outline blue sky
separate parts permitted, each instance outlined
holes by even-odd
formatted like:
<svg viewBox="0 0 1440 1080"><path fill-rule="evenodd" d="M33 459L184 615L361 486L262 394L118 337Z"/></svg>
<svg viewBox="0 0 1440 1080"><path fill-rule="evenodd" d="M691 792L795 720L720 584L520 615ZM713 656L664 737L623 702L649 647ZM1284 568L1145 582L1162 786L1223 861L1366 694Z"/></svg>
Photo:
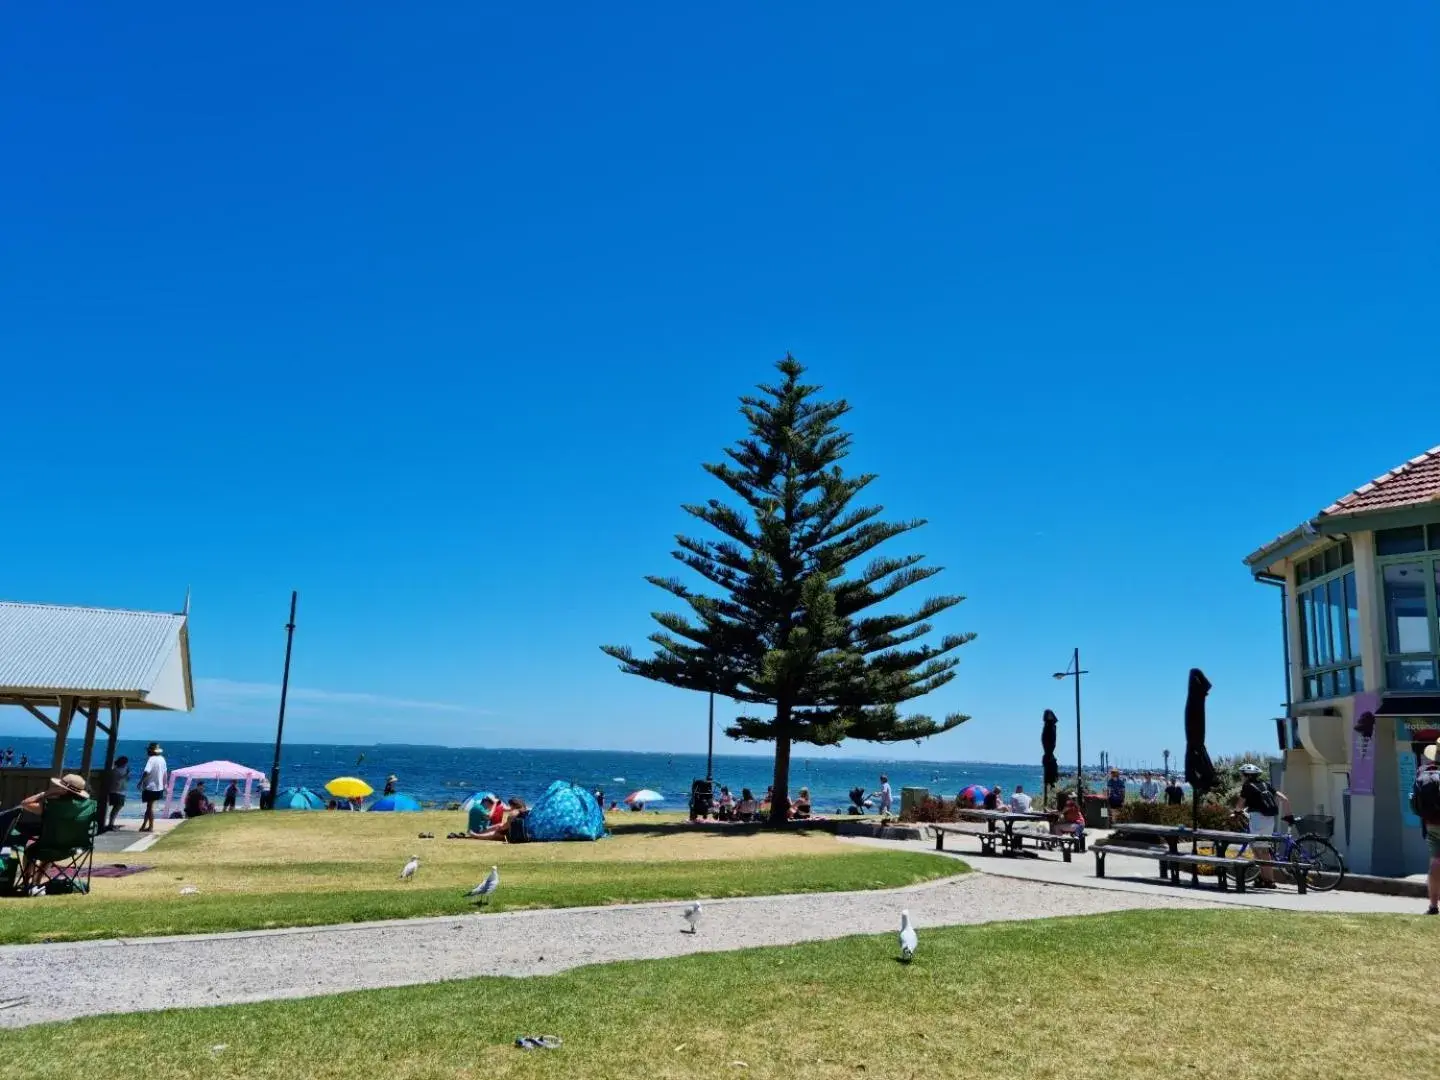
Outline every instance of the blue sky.
<svg viewBox="0 0 1440 1080"><path fill-rule="evenodd" d="M1088 747L1136 762L1179 747L1186 669L1208 671L1216 748L1269 746L1282 693L1276 592L1249 582L1241 557L1332 499L1439 440L1429 387L1440 302L1438 15L1418 2L1350 12L1291 4L1123 7L833 4L428 6L27 4L10 9L0 52L0 353L5 359L3 596L16 599L174 610L192 587L197 714L153 721L155 733L264 738L272 729L289 589L301 590L290 731L296 740L703 749L704 700L620 676L597 644L643 640L659 597L641 575L668 571L682 503L721 493L698 468L742 432L734 402L788 349L854 408L855 466L881 474L874 490L893 516L930 519L907 545L947 568L938 586L969 596L943 628L976 631L958 678L925 706L975 716L961 729L901 756L1030 760L1044 706L1071 717L1069 690L1048 677L1082 646ZM34 733L19 714L0 719L0 731Z"/></svg>

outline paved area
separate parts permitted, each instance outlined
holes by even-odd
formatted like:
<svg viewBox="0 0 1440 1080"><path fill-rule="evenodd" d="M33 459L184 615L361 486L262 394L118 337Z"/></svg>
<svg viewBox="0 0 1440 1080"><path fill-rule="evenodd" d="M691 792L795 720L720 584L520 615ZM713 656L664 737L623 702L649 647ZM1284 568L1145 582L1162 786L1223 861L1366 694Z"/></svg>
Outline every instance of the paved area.
<svg viewBox="0 0 1440 1080"><path fill-rule="evenodd" d="M698 934L683 933L682 904L670 903L477 915L305 929L0 948L0 1002L20 998L21 1004L0 1009L0 1028L99 1014L292 998L477 976L521 976L552 973L587 964L776 945L898 930L900 910L907 907L922 937L927 927L1088 914L1142 908L1205 906L1202 898L1082 890L979 873L899 890L748 898L707 903Z"/></svg>
<svg viewBox="0 0 1440 1080"><path fill-rule="evenodd" d="M1112 855L1106 857L1106 878L1095 877L1095 860L1092 854L1075 855L1072 862L1066 865L1058 854L1042 854L1035 857L986 856L981 854L978 839L947 834L945 854L962 859L977 870L988 875L1103 892L1156 897L1185 898L1212 903L1303 912L1421 914L1426 907L1424 900L1367 893L1339 891L1299 895L1292 887L1282 886L1274 891L1220 892L1212 878L1201 877L1199 887L1191 886L1183 875L1181 886L1160 883L1156 861ZM934 853L934 841L884 841L858 837L841 839L845 843Z"/></svg>

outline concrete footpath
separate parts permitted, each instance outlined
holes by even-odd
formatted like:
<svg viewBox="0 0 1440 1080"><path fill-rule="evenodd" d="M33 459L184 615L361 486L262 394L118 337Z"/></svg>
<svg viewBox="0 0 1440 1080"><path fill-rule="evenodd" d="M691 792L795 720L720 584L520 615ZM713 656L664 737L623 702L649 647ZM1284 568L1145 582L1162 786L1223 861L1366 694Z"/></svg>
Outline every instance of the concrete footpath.
<svg viewBox="0 0 1440 1080"><path fill-rule="evenodd" d="M315 928L0 948L0 1029L99 1014L286 999L470 977L543 975L590 964L779 945L898 930L900 910L908 907L923 939L925 928L1142 909L1206 906L1195 898L1074 889L983 874L972 874L899 890L773 896L706 902L698 934L684 934L683 903L664 903L461 916Z"/></svg>

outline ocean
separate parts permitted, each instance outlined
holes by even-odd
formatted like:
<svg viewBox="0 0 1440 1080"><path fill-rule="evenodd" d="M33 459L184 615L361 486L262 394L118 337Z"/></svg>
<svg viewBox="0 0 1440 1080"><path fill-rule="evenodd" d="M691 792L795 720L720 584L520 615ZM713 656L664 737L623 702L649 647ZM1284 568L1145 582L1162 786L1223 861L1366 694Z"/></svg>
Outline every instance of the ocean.
<svg viewBox="0 0 1440 1080"><path fill-rule="evenodd" d="M604 791L607 805L640 788L654 788L665 800L652 808L685 810L691 781L705 776L705 755L603 751L458 748L388 744L361 746L295 744L283 748L280 787L305 786L323 795L324 783L338 776L358 776L380 792L389 773L398 776L398 790L413 795L424 804L443 807L481 789L534 801L554 779L562 779ZM791 793L808 786L816 814L844 813L853 786L876 791L881 773L888 775L898 804L902 787L916 786L950 799L969 784L998 784L1008 791L1022 783L1030 793L1040 790L1040 766L976 763L810 758L797 746L792 759ZM221 759L269 772L274 744L167 741L164 748L171 769ZM750 787L758 799L772 781L772 760L767 757L716 754L713 762L716 785L727 784L738 797L742 787ZM131 758L132 788L121 818L139 818L141 810L134 784L145 757L146 742L121 739L116 752ZM0 737L0 749L11 747L34 762L48 761L54 743L40 737ZM79 768L81 744L72 740L67 749L67 768ZM96 765L103 765L103 751L96 751Z"/></svg>

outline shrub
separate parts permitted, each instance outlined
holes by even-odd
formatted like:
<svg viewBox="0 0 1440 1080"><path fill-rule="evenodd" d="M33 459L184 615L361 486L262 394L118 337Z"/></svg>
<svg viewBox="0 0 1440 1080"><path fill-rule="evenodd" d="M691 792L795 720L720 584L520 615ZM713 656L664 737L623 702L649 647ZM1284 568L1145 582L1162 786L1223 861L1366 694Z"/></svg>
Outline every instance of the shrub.
<svg viewBox="0 0 1440 1080"><path fill-rule="evenodd" d="M1192 808L1189 803L1179 806L1135 801L1111 812L1113 824L1125 824L1192 825ZM1200 828L1219 830L1229 828L1230 806L1208 800L1199 807L1198 823Z"/></svg>

